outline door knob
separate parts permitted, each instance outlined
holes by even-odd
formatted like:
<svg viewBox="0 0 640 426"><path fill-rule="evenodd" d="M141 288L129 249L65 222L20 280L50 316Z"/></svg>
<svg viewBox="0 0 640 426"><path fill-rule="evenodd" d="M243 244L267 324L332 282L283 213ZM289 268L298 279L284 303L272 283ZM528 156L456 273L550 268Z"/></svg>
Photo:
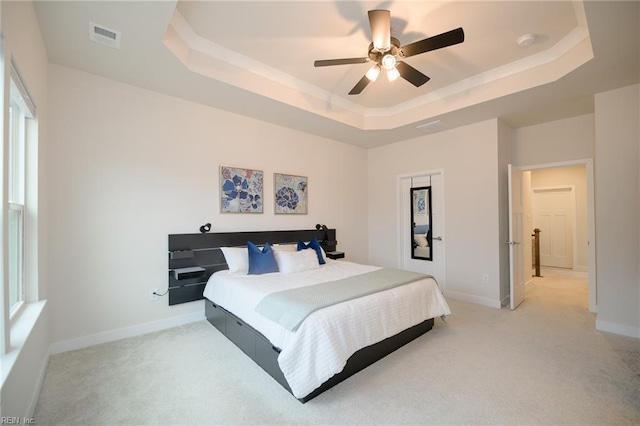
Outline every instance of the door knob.
<svg viewBox="0 0 640 426"><path fill-rule="evenodd" d="M431 238L434 240L442 241L442 237L440 236L436 237Z"/></svg>

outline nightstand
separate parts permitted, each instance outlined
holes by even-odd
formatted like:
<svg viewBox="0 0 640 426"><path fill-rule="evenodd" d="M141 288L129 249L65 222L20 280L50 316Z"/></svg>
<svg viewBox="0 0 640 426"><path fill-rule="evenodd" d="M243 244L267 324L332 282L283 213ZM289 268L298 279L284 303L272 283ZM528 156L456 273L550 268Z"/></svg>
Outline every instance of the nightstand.
<svg viewBox="0 0 640 426"><path fill-rule="evenodd" d="M330 259L337 260L337 259L341 259L345 257L345 253L344 252L336 251L329 251L331 252L326 252L326 256Z"/></svg>

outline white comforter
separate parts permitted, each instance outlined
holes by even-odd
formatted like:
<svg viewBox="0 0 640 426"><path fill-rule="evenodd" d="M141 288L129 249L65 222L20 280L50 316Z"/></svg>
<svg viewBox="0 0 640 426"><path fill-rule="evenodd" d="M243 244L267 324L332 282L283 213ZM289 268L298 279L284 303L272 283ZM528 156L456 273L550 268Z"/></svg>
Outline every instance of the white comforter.
<svg viewBox="0 0 640 426"><path fill-rule="evenodd" d="M342 261L329 261L319 269L293 274L274 273L259 275L234 274L227 271L216 272L210 278L204 290L204 296L242 319L264 335L275 346L282 350L278 358L279 365L294 395L298 398L305 397L328 379L343 369L348 358L358 350L383 340L428 319L450 314L450 310L434 279L426 279L338 304L316 311L309 315L294 333L255 312L255 308L262 298L272 292L336 280L372 271L381 268Z"/></svg>

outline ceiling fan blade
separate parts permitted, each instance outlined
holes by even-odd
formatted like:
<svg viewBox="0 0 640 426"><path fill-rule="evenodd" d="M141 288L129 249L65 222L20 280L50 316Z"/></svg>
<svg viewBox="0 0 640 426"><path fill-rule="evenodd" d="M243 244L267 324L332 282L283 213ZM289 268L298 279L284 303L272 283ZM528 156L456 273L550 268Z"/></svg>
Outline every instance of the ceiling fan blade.
<svg viewBox="0 0 640 426"><path fill-rule="evenodd" d="M370 82L370 81L366 76L366 75L362 77L362 78L352 89L349 93L349 95L353 95L360 94L364 89Z"/></svg>
<svg viewBox="0 0 640 426"><path fill-rule="evenodd" d="M365 63L369 61L369 58L365 57L360 58L349 58L341 59L321 60L317 60L313 63L315 67L319 67L339 65L343 65L354 64Z"/></svg>
<svg viewBox="0 0 640 426"><path fill-rule="evenodd" d="M400 50L400 55L405 58L430 51L461 43L464 41L464 32L462 28L458 28L432 37L431 37L402 46Z"/></svg>
<svg viewBox="0 0 640 426"><path fill-rule="evenodd" d="M396 67L402 77L409 82L415 86L419 87L431 79L413 67L404 62L397 62Z"/></svg>
<svg viewBox="0 0 640 426"><path fill-rule="evenodd" d="M370 24L373 44L375 49L384 52L390 50L391 46L390 12L389 10L370 10L368 13Z"/></svg>

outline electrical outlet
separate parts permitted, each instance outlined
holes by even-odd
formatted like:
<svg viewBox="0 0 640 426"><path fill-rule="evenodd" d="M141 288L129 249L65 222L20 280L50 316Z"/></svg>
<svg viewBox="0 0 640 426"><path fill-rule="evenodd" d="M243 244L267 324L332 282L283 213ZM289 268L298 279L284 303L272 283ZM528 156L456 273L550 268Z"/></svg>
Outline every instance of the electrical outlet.
<svg viewBox="0 0 640 426"><path fill-rule="evenodd" d="M487 274L483 274L482 277L482 283L487 284L489 283L489 275Z"/></svg>
<svg viewBox="0 0 640 426"><path fill-rule="evenodd" d="M157 288L154 288L149 290L149 301L159 301L158 290Z"/></svg>

